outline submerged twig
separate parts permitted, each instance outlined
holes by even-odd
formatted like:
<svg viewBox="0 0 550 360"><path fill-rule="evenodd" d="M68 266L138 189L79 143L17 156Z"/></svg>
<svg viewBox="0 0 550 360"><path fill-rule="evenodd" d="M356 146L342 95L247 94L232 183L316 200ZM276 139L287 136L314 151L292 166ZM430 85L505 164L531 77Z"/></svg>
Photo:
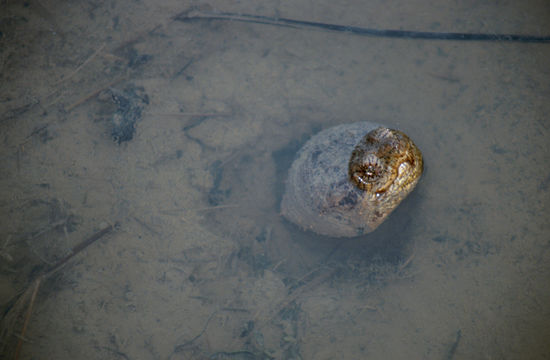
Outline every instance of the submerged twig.
<svg viewBox="0 0 550 360"><path fill-rule="evenodd" d="M176 346L174 350L175 353L183 351L190 345L203 335L206 331L210 322L214 316L218 311L216 310L210 314L204 325L202 330L196 336L189 340L181 344Z"/></svg>
<svg viewBox="0 0 550 360"><path fill-rule="evenodd" d="M175 113L150 113L150 115L157 116L178 117L228 117L233 115L232 113L222 112L203 112L205 113L199 112L195 112L179 113L173 112Z"/></svg>
<svg viewBox="0 0 550 360"><path fill-rule="evenodd" d="M86 95L70 105L65 108L65 111L68 112L72 111L75 108L93 98L97 96L103 91L115 85L123 80L127 77L122 77L117 79Z"/></svg>
<svg viewBox="0 0 550 360"><path fill-rule="evenodd" d="M211 206L195 209L196 212L208 211L213 210L219 209L234 208L238 208L239 206L240 205L232 204L227 204L225 205L221 205Z"/></svg>
<svg viewBox="0 0 550 360"><path fill-rule="evenodd" d="M110 225L98 231L72 248L70 254L61 259L54 264L47 270L36 278L26 290L17 296L13 306L5 313L0 324L0 354L3 355L7 346L7 336L11 334L14 327L20 314L26 309L23 326L21 331L18 335L19 339L15 351L14 359L17 360L19 356L32 313L39 288L42 282L61 268L71 259L82 251L105 235L114 230L117 224Z"/></svg>
<svg viewBox="0 0 550 360"><path fill-rule="evenodd" d="M226 204L224 205L220 205L204 207L195 209L178 208L163 210L158 211L162 214L166 215L179 216L181 212L188 212L186 211L197 213L201 212L205 212L213 210L232 208L239 208L240 206L236 204Z"/></svg>
<svg viewBox="0 0 550 360"><path fill-rule="evenodd" d="M68 262L69 260L96 241L108 233L115 229L116 226L118 226L118 222L113 225L110 225L101 230L100 230L85 240L78 244L72 248L70 253L66 256L54 264L43 276L46 277L52 274Z"/></svg>
<svg viewBox="0 0 550 360"><path fill-rule="evenodd" d="M106 44L104 43L91 55L80 65L71 73L67 76L57 81L54 85L57 85L70 79L75 75L85 66L90 62L105 48Z"/></svg>
<svg viewBox="0 0 550 360"><path fill-rule="evenodd" d="M356 35L379 37L434 40L475 41L520 42L527 43L550 43L550 36L543 36L512 34L494 34L472 33L438 32L412 31L402 30L389 30L366 28L354 26L342 25L276 17L239 13L207 11L203 11L193 8L181 13L175 16L175 20L183 22L197 20L223 20L237 22L244 22L294 28L309 28L348 33Z"/></svg>
<svg viewBox="0 0 550 360"><path fill-rule="evenodd" d="M415 252L413 252L399 267L398 272L400 272L402 271L411 264L415 257Z"/></svg>
<svg viewBox="0 0 550 360"><path fill-rule="evenodd" d="M18 360L22 345L25 338L26 331L29 323L37 293L43 277L42 276L35 280L32 294L27 310L25 317L24 323L20 334L15 353L14 359Z"/></svg>

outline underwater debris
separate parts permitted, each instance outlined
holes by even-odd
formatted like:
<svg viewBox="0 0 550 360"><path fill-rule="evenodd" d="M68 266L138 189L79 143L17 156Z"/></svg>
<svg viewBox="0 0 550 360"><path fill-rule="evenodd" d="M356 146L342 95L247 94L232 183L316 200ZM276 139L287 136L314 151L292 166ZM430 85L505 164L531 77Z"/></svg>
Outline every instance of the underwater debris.
<svg viewBox="0 0 550 360"><path fill-rule="evenodd" d="M111 133L113 140L119 144L132 140L136 129L136 123L140 120L144 106L149 104L149 97L145 92L143 87L137 87L133 85L129 85L123 90L119 90L114 88L110 88L106 91L117 107L116 111L112 116L110 120L112 126Z"/></svg>

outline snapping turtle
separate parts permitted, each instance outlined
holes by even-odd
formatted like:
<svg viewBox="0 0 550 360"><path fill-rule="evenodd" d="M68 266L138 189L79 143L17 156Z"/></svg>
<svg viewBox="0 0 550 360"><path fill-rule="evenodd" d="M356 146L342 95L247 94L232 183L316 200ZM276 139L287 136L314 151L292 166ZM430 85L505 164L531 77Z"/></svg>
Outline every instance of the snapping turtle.
<svg viewBox="0 0 550 360"><path fill-rule="evenodd" d="M285 192L281 205L282 215L288 220L307 230L333 237L352 237L371 232L377 228L396 207L415 187L423 171L423 161L421 152L407 135L400 131L391 129L369 122L359 122L332 127L322 131L308 140L298 153L289 171Z"/></svg>

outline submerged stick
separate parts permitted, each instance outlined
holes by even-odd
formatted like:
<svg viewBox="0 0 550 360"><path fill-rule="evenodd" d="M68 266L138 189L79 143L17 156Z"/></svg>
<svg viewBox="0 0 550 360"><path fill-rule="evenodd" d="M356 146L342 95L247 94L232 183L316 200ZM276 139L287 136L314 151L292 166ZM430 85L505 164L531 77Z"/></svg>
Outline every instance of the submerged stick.
<svg viewBox="0 0 550 360"><path fill-rule="evenodd" d="M118 222L113 225L110 225L103 229L95 233L88 238L78 244L72 248L70 254L69 254L54 264L43 276L44 277L48 276L52 274L65 264L72 258L83 250L102 237L113 230L118 226Z"/></svg>
<svg viewBox="0 0 550 360"><path fill-rule="evenodd" d="M105 48L106 44L104 43L90 56L80 65L71 73L67 76L57 81L54 85L57 85L72 78L75 75L84 67L90 62Z"/></svg>
<svg viewBox="0 0 550 360"><path fill-rule="evenodd" d="M30 301L27 310L23 326L17 345L14 357L15 360L19 359L19 356L23 343L32 312L33 307L37 294L40 285L42 280L43 276L34 281L34 287Z"/></svg>
<svg viewBox="0 0 550 360"><path fill-rule="evenodd" d="M207 112L203 113L199 112L189 112L187 113L148 113L148 114L156 116L163 116L184 117L228 117L233 115L234 114L221 112L222 113L211 112Z"/></svg>
<svg viewBox="0 0 550 360"><path fill-rule="evenodd" d="M72 111L75 108L89 100L97 96L103 91L126 79L125 75L124 77L119 78L96 90L88 94L65 108L65 111L68 112Z"/></svg>
<svg viewBox="0 0 550 360"><path fill-rule="evenodd" d="M210 322L215 314L219 311L217 309L210 314L204 325L202 330L195 336L191 339L179 345L175 346L174 350L174 354L185 350L186 347L190 345L203 335L206 331Z"/></svg>
<svg viewBox="0 0 550 360"><path fill-rule="evenodd" d="M25 339L25 335L28 327L39 288L43 280L57 271L71 259L82 251L101 238L115 229L118 225L118 222L113 225L110 225L98 231L72 248L70 253L58 261L45 272L37 277L27 289L19 297L12 308L4 316L0 328L2 333L2 337L7 334L8 328L13 326L17 316L15 313L21 313L25 306L24 304L32 288L32 294L26 309L22 330L18 336L19 338L15 351L14 359L17 360L21 351L22 346ZM0 353L4 350L2 346Z"/></svg>
<svg viewBox="0 0 550 360"><path fill-rule="evenodd" d="M272 17L240 13L204 11L193 8L175 16L175 20L183 22L197 20L221 20L252 23L295 28L313 28L332 31L351 33L357 35L380 37L434 40L475 41L520 42L525 43L550 43L550 36L520 35L522 34L495 34L473 33L413 31L388 29L390 30L366 28L361 27L300 20L278 17Z"/></svg>

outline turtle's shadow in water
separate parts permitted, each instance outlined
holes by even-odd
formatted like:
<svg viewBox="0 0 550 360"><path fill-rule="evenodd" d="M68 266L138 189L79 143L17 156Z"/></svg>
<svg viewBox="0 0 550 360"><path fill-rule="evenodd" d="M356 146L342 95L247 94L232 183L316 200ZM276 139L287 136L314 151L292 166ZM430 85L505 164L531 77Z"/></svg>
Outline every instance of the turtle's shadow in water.
<svg viewBox="0 0 550 360"><path fill-rule="evenodd" d="M295 241L302 244L304 251L315 253L325 253L325 262L342 263L352 262L370 267L374 263L399 267L410 257L414 250L414 244L412 234L412 224L414 211L419 199L411 194L410 198L406 199L375 231L361 236L350 238L335 238L318 235L310 231L304 231L287 221L284 222Z"/></svg>

